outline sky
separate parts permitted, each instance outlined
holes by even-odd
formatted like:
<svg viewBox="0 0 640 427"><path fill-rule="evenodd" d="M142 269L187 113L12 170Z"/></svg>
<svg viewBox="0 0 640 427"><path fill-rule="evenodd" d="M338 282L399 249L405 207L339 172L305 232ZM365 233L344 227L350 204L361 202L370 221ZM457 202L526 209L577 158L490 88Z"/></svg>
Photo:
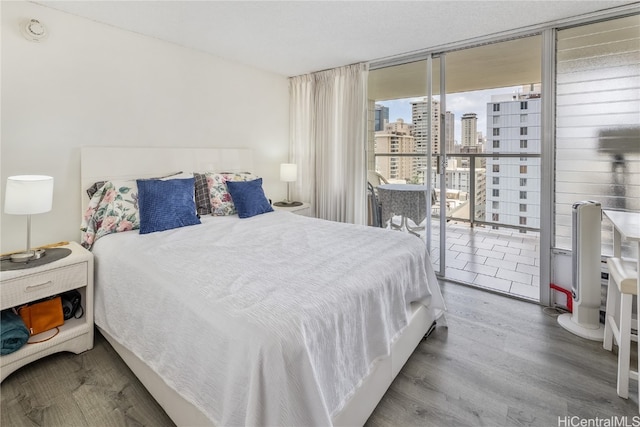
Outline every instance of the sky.
<svg viewBox="0 0 640 427"><path fill-rule="evenodd" d="M478 120L478 131L482 133L485 138L487 136L486 111L486 104L491 101L491 96L495 95L512 94L521 91L522 86L509 87L453 94L447 95L447 111L451 111L455 116L455 121L454 130L456 143L460 143L461 139L461 119L464 113L476 113ZM412 123L411 112L411 102L419 101L424 99L424 97L415 97L403 99L384 101L376 101L377 104L381 104L389 108L389 122L395 122L398 118L402 118L406 123Z"/></svg>

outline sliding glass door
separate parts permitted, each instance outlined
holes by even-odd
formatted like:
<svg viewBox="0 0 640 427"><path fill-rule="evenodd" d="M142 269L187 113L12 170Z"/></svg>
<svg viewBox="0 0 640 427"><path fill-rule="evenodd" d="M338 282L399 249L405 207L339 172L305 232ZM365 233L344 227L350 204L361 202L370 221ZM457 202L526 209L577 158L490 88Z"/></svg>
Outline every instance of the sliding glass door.
<svg viewBox="0 0 640 427"><path fill-rule="evenodd" d="M532 36L466 49L428 55L422 60L371 71L369 91L376 114L375 129L370 134L370 165L390 181L423 184L428 188L426 214L419 235L428 246L434 267L441 277L535 300L539 298L540 159L541 121L541 36Z"/></svg>
<svg viewBox="0 0 640 427"><path fill-rule="evenodd" d="M440 258L444 255L440 222L444 231L445 217L440 218L440 205L444 206L437 197L440 168L437 162L445 162L440 142L444 137L441 119L443 109L440 99L440 58L430 58L370 72L369 93L372 98L368 156L369 184L382 205L380 226L410 233L423 240L429 249L436 271L444 276L444 264Z"/></svg>
<svg viewBox="0 0 640 427"><path fill-rule="evenodd" d="M638 64L640 19L635 8L631 15L621 10L586 19L577 19L563 25L550 26L503 40L487 39L475 45L456 46L376 63L370 70L371 124L368 153L369 169L385 176L388 182L425 185L430 193L425 204L425 213L407 223L428 246L434 266L441 277L549 304L552 298L548 282L567 278L566 261L571 245L570 207L576 200L600 200L604 208L637 211L639 204L639 82L640 68ZM602 230L603 254L611 253L611 227L605 222ZM382 217L382 226L407 231L391 220ZM625 248L625 255L636 256L630 248Z"/></svg>

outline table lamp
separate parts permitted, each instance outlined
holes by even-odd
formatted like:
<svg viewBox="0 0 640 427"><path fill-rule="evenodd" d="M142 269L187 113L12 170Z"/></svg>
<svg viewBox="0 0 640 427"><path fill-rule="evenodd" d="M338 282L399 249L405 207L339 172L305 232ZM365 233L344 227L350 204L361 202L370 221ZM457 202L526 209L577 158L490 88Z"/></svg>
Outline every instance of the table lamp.
<svg viewBox="0 0 640 427"><path fill-rule="evenodd" d="M290 200L290 182L295 182L297 179L297 165L289 163L284 163L280 165L280 180L286 182L287 182L287 197L285 201L278 202L274 203L275 206L282 207L287 207L300 206L303 204L300 202Z"/></svg>
<svg viewBox="0 0 640 427"><path fill-rule="evenodd" d="M5 197L4 212L8 214L17 215L27 215L27 242L26 251L11 255L11 262L27 262L31 260L41 258L45 252L42 248L36 251L31 249L31 215L48 212L52 209L53 187L53 177L38 175L20 175L8 177L6 186Z"/></svg>

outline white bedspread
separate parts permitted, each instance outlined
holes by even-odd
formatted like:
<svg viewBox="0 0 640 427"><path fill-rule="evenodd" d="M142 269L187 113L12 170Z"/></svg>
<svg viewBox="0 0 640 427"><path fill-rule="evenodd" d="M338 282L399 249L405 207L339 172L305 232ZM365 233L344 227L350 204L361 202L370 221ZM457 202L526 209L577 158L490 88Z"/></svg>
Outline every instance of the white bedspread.
<svg viewBox="0 0 640 427"><path fill-rule="evenodd" d="M445 308L423 241L409 234L375 228L324 221L278 211L240 220L236 216L203 218L203 224L141 236L135 231L101 237L94 245L96 274L95 323L143 360L171 386L221 426L260 425L296 426L331 425L331 419L343 406L378 357L389 354L391 343L408 323L410 302L419 301L436 311Z"/></svg>

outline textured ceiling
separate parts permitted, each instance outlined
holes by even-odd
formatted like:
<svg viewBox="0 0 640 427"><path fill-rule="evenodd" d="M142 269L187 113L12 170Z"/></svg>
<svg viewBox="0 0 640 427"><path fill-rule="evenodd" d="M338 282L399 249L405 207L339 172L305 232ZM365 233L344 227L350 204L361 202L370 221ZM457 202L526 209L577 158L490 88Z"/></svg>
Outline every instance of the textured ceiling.
<svg viewBox="0 0 640 427"><path fill-rule="evenodd" d="M630 1L518 1L388 1L35 1L40 4L117 27L146 35L286 76L293 76L363 61L374 60L538 24L554 21L636 2Z"/></svg>

